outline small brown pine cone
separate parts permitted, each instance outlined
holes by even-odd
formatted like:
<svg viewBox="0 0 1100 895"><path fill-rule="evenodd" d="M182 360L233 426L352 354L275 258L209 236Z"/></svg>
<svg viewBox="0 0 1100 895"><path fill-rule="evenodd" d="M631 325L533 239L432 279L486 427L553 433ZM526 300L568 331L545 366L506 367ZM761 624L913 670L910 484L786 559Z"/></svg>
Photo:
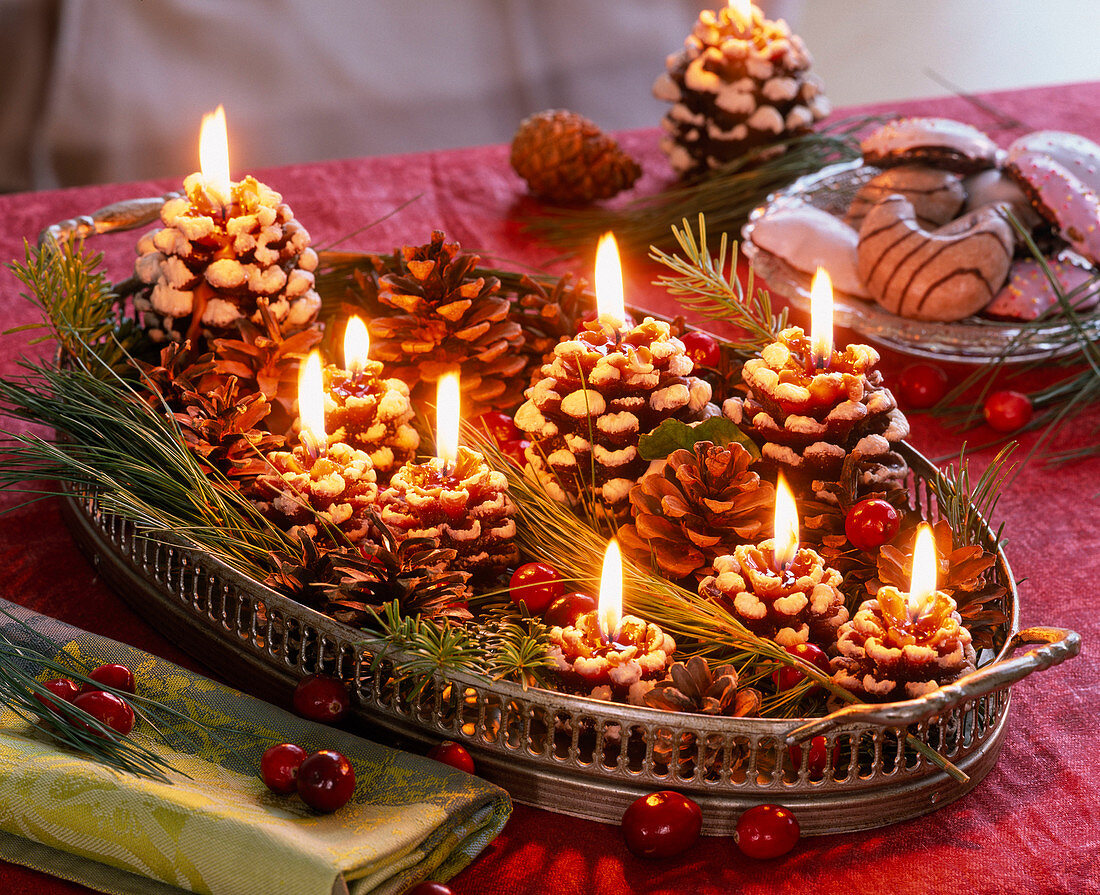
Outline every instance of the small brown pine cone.
<svg viewBox="0 0 1100 895"><path fill-rule="evenodd" d="M746 31L727 7L718 12L704 11L681 52L667 57L667 71L656 80L652 91L658 99L674 104L664 117L662 147L676 172L688 175L719 167L753 150L809 130L813 123L829 114L830 108L819 79L809 71L812 60L800 37L792 33L784 20L768 21L754 8L751 29Z"/></svg>
<svg viewBox="0 0 1100 895"><path fill-rule="evenodd" d="M414 400L434 401L435 384L444 373L461 371L464 415L473 416L489 408L518 404L522 393L525 358L519 350L525 341L520 324L509 318L511 304L507 297L499 294L500 284L496 278L474 275L480 257L460 251L458 243L446 243L443 232L434 230L430 244L404 247L396 256L397 271L382 273L377 280L377 301L391 313L373 317L369 324L372 357L384 363L387 374L408 383Z"/></svg>
<svg viewBox="0 0 1100 895"><path fill-rule="evenodd" d="M419 435L411 424L416 413L411 404L408 385L399 379L381 379L382 364L369 360L358 378L330 364L323 371L325 403L325 426L330 441L345 443L369 454L379 483L385 485L400 466L412 459L419 445Z"/></svg>
<svg viewBox="0 0 1100 895"><path fill-rule="evenodd" d="M670 454L661 468L643 476L630 492L631 511L634 521L619 528L618 538L624 550L639 562L645 563L652 557L663 574L673 579L679 579L710 566L716 557L729 553L736 545L770 536L774 512L775 488L750 469L752 457L740 444L734 443L724 448L705 441L696 444L693 452L681 449Z"/></svg>
<svg viewBox="0 0 1100 895"><path fill-rule="evenodd" d="M541 376L541 366L552 361L552 350L563 338L572 338L581 327L584 312L595 308L595 297L583 279L573 280L569 273L554 282L552 287L526 276L522 280L512 300L510 317L521 326L525 338L523 349L526 361L526 369L523 378L526 385L533 385Z"/></svg>
<svg viewBox="0 0 1100 895"><path fill-rule="evenodd" d="M269 470L255 480L249 492L251 500L265 516L281 528L295 535L303 532L315 541L326 542L325 529L330 526L338 529L346 539L354 543L363 540L370 532L378 490L370 456L343 444L332 444L324 454L315 459L300 445L291 452L274 452L268 456Z"/></svg>
<svg viewBox="0 0 1100 895"><path fill-rule="evenodd" d="M488 468L480 454L460 446L457 459L452 468L445 470L441 460L434 458L424 465L407 464L397 471L379 497L380 516L398 543L412 537L434 538L440 549L456 551L451 567L469 572L480 578L492 577L518 561L518 550L515 544L515 507L508 493L505 474Z"/></svg>
<svg viewBox="0 0 1100 895"><path fill-rule="evenodd" d="M755 634L772 639L785 646L809 641L827 651L835 644L837 628L849 619L839 587L842 577L838 571L825 566L820 556L810 548L800 548L787 570L780 576L771 570L773 541L764 541L759 546L743 545L736 547L732 555L718 557L714 562L711 574L701 580L698 589L700 596L719 604Z"/></svg>
<svg viewBox="0 0 1100 895"><path fill-rule="evenodd" d="M230 202L223 206L207 193L201 175L191 174L184 182L186 195L166 201L161 211L162 228L143 235L137 245L136 277L151 287L134 299L154 341L189 339L198 347L202 339L231 333L241 319L260 322L257 304L260 299L266 300L277 323L293 331L311 325L320 309L320 299L313 285L318 256L310 246L310 237L278 193L250 177L232 185Z"/></svg>
<svg viewBox="0 0 1100 895"><path fill-rule="evenodd" d="M714 412L709 383L690 375L693 367L681 341L672 337L668 324L647 317L641 324L614 336L599 323L587 324L578 337L557 344L552 361L542 368L543 378L527 391L527 400L516 413L515 422L533 443L526 453L532 468L550 495L559 501L587 505L598 504L615 518L623 518L629 510L628 493L650 464L638 454L639 438L666 419L694 422Z"/></svg>
<svg viewBox="0 0 1100 895"><path fill-rule="evenodd" d="M532 115L521 123L512 143L510 161L513 168L527 183L532 193L542 198L559 203L586 203L609 198L632 186L641 174L641 167L622 150L615 139L605 134L590 119L566 110L549 110Z"/></svg>
<svg viewBox="0 0 1100 895"><path fill-rule="evenodd" d="M739 690L736 669L730 665L724 665L712 670L700 656L693 656L684 663L673 663L664 679L658 682L644 697L646 705L668 711L687 712L734 717L745 716L760 708L760 694L750 688Z"/></svg>
<svg viewBox="0 0 1100 895"><path fill-rule="evenodd" d="M907 593L886 585L879 592L878 598L865 601L852 619L839 628L837 646L839 655L832 660L835 681L855 693L873 701L890 701L918 697L944 684L952 682L975 668L975 654L969 631L962 625L953 600L940 590L927 613L915 621L909 615Z"/></svg>

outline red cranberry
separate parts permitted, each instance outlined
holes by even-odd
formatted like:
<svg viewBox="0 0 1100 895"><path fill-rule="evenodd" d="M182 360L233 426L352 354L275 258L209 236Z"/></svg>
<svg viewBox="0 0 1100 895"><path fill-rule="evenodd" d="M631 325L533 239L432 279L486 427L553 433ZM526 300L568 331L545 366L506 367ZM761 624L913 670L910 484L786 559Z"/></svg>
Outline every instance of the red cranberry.
<svg viewBox="0 0 1100 895"><path fill-rule="evenodd" d="M781 806L771 804L755 806L742 814L735 827L734 838L741 851L748 857L760 859L768 859L778 857L791 851L798 842L800 835L799 825L793 813Z"/></svg>
<svg viewBox="0 0 1100 895"><path fill-rule="evenodd" d="M433 881L425 881L406 891L404 895L454 895L453 891L447 886L441 883Z"/></svg>
<svg viewBox="0 0 1100 895"><path fill-rule="evenodd" d="M510 595L513 602L518 605L521 600L525 603L529 612L533 614L542 614L556 599L564 594L564 585L558 571L552 567L543 563L533 562L521 565L513 574L510 581Z"/></svg>
<svg viewBox="0 0 1100 895"><path fill-rule="evenodd" d="M825 772L827 753L827 743L824 736L813 737L810 743L807 760L807 767L810 779L821 779ZM794 744L788 747L788 752L793 768L797 771L801 769L802 751L800 745ZM839 761L840 747L839 743L834 743L832 768L835 770Z"/></svg>
<svg viewBox="0 0 1100 895"><path fill-rule="evenodd" d="M474 762L468 751L461 744L448 740L442 742L431 749L428 754L430 758L470 774L475 774L475 767Z"/></svg>
<svg viewBox="0 0 1100 895"><path fill-rule="evenodd" d="M867 551L875 550L894 538L900 528L901 516L898 510L884 499L865 499L851 507L845 518L845 533L849 541L860 550Z"/></svg>
<svg viewBox="0 0 1100 895"><path fill-rule="evenodd" d="M1028 396L1018 391L1003 390L992 393L986 398L983 409L985 419L989 426L999 432L1007 433L1021 429L1030 422L1033 412L1033 406Z"/></svg>
<svg viewBox="0 0 1100 895"><path fill-rule="evenodd" d="M532 443L528 440L523 438L516 438L504 441L499 444L499 448L506 458L514 465L520 468L525 467L527 462L526 455L526 451Z"/></svg>
<svg viewBox="0 0 1100 895"><path fill-rule="evenodd" d="M297 782L297 791L304 802L316 810L324 812L334 812L348 802L355 788L355 774L351 763L341 754L333 750L323 750L313 753L304 759L298 769Z"/></svg>
<svg viewBox="0 0 1100 895"><path fill-rule="evenodd" d="M827 674L831 675L832 671L828 657L822 649L811 643L800 643L784 647L786 651L808 663L816 666ZM772 679L778 691L787 690L798 685L805 678L805 673L796 667L784 665L772 673Z"/></svg>
<svg viewBox="0 0 1100 895"><path fill-rule="evenodd" d="M299 746L289 743L283 743L268 748L261 757L261 777L269 789L280 795L289 795L296 791L299 768L306 757L306 752Z"/></svg>
<svg viewBox="0 0 1100 895"><path fill-rule="evenodd" d="M706 333L694 330L683 334L680 338L685 347L687 356L691 359L696 367L718 368L721 361L721 347L717 339Z"/></svg>
<svg viewBox="0 0 1100 895"><path fill-rule="evenodd" d="M582 614L596 609L598 604L596 599L584 593L574 592L560 597L551 604L544 614L544 622L550 626L566 627L574 625L578 617Z"/></svg>
<svg viewBox="0 0 1100 895"><path fill-rule="evenodd" d="M638 798L627 809L622 818L621 826L626 843L631 852L640 857L662 858L675 856L690 848L699 837L702 823L702 811L697 803L679 793L671 791L661 791Z"/></svg>
<svg viewBox="0 0 1100 895"><path fill-rule="evenodd" d="M476 427L487 434L495 442L500 445L507 441L519 438L521 434L510 415L499 411L487 411L476 418L475 423Z"/></svg>
<svg viewBox="0 0 1100 895"><path fill-rule="evenodd" d="M75 682L67 678L58 678L42 682L43 688L63 702L72 702L80 692ZM58 712L62 709L55 700L51 699L40 693L34 693L35 698L47 709L54 712Z"/></svg>
<svg viewBox="0 0 1100 895"><path fill-rule="evenodd" d="M311 674L301 679L297 685L293 697L293 707L298 714L308 719L325 723L337 722L347 714L350 704L350 699L345 684L338 679L327 675Z"/></svg>
<svg viewBox="0 0 1100 895"><path fill-rule="evenodd" d="M134 675L129 668L120 664L105 664L97 667L88 674L89 678L102 686L133 694L136 688ZM101 689L90 683L83 683L80 688L81 693Z"/></svg>
<svg viewBox="0 0 1100 895"><path fill-rule="evenodd" d="M916 363L903 370L898 379L899 395L906 406L913 409L927 409L938 403L946 394L950 382L946 373L941 367L926 363Z"/></svg>
<svg viewBox="0 0 1100 895"><path fill-rule="evenodd" d="M111 693L96 690L78 694L73 700L73 704L89 714L102 724L113 729L124 736L130 733L135 723L135 716L133 710L123 699ZM100 731L78 719L74 719L87 731L102 736Z"/></svg>

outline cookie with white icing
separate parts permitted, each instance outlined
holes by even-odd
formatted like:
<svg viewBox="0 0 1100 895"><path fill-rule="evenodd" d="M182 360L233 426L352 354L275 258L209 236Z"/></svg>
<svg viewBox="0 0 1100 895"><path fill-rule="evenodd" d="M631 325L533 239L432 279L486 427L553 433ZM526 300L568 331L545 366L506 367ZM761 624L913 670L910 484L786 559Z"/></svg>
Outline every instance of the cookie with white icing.
<svg viewBox="0 0 1100 895"><path fill-rule="evenodd" d="M790 267L811 276L819 266L827 269L836 290L861 298L870 297L857 271L856 253L859 235L852 227L827 212L809 205L774 210L754 222L751 237L754 244L783 261Z"/></svg>
<svg viewBox="0 0 1100 895"><path fill-rule="evenodd" d="M943 225L954 218L964 204L966 194L959 176L951 172L923 165L901 165L884 170L872 178L856 194L843 220L858 231L869 209L887 196L895 194L902 195L912 203L919 223L927 229Z"/></svg>
<svg viewBox="0 0 1100 895"><path fill-rule="evenodd" d="M861 149L865 163L878 167L886 167L902 164L921 163L967 175L997 165L999 149L988 136L973 126L949 119L924 117L899 118L880 127L861 142Z"/></svg>
<svg viewBox="0 0 1100 895"><path fill-rule="evenodd" d="M863 222L857 254L859 272L874 300L888 310L901 316L934 321L957 321L976 313L988 304L1004 283L1012 261L1015 240L1012 228L996 206L986 206L933 231L923 230L917 222L912 204L902 196L890 196L871 209Z"/></svg>

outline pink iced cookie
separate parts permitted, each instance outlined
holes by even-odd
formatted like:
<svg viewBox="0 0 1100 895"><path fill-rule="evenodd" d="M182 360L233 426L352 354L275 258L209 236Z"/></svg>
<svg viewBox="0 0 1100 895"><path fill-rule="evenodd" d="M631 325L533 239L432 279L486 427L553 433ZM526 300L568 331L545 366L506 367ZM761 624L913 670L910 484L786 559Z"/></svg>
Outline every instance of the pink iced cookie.
<svg viewBox="0 0 1100 895"><path fill-rule="evenodd" d="M1006 169L1021 184L1039 213L1057 228L1059 233L1073 249L1091 261L1100 263L1100 199L1097 194L1059 162L1048 156L1030 152L1020 152L1006 165Z"/></svg>
<svg viewBox="0 0 1100 895"><path fill-rule="evenodd" d="M1037 319L1058 304L1058 300L1040 264L1032 258L1014 262L1007 283L984 310L983 315L997 318L1029 321ZM1048 265L1064 292L1068 293L1096 277L1096 271L1065 261L1050 259ZM1077 312L1088 310L1100 303L1100 286L1073 297Z"/></svg>
<svg viewBox="0 0 1100 895"><path fill-rule="evenodd" d="M973 126L949 119L915 117L898 119L882 126L860 143L864 160L867 164L880 167L919 162L963 174L968 174L996 166L999 150L989 137Z"/></svg>
<svg viewBox="0 0 1100 895"><path fill-rule="evenodd" d="M1008 163L1026 154L1036 154L1048 157L1062 166L1072 175L1095 193L1100 195L1100 146L1080 135L1058 131L1037 131L1019 138L1008 149Z"/></svg>

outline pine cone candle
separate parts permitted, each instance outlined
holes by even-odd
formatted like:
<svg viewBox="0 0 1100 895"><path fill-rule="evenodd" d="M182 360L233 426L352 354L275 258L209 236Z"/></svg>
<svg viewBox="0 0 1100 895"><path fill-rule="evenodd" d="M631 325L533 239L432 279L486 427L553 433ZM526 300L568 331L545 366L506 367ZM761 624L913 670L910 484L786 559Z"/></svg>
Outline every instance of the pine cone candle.
<svg viewBox="0 0 1100 895"><path fill-rule="evenodd" d="M657 98L674 104L661 123L666 133L661 145L677 173L689 175L718 167L756 148L802 133L831 111L819 79L808 71L812 60L800 37L791 33L786 22L765 20L759 9L751 7L751 21L746 22L737 11L725 7L718 12L703 10L682 51L667 58L667 72L658 78L652 90Z"/></svg>
<svg viewBox="0 0 1100 895"><path fill-rule="evenodd" d="M969 631L962 625L954 600L941 591L935 592L925 608L920 610L910 606L908 595L887 584L879 590L877 598L865 601L852 620L839 628L837 645L840 655L832 659L835 681L854 693L876 702L918 697L975 669L975 654Z"/></svg>
<svg viewBox="0 0 1100 895"><path fill-rule="evenodd" d="M515 507L508 493L506 475L488 467L481 454L463 446L458 448L457 458L452 465L435 456L423 464L407 463L392 476L389 486L379 496L380 516L398 543L410 538L433 537L441 549L456 551L452 567L486 578L496 575L518 561L518 550L513 541L515 533Z"/></svg>
<svg viewBox="0 0 1100 895"><path fill-rule="evenodd" d="M224 203L209 191L201 173L189 175L184 182L185 196L167 200L161 211L162 228L146 233L137 244L136 277L152 288L135 299L135 305L142 313L154 341L190 339L196 346L201 338L231 333L240 319L261 322L256 302L265 298L277 323L291 330L309 326L320 308L320 299L313 286L318 257L310 245L310 237L279 194L250 176L232 185Z"/></svg>
<svg viewBox="0 0 1100 895"><path fill-rule="evenodd" d="M875 367L880 355L867 345L848 345L843 352L833 351L827 368L816 368L809 340L800 327L790 327L779 333L778 340L765 346L760 357L747 360L741 374L748 391L747 397L734 396L724 402L723 412L761 447L764 469L783 470L790 480L809 490L814 480L837 482L848 454L858 450L866 467L860 476L859 487L862 491L887 490L903 485L909 468L892 446L909 434L908 422Z"/></svg>
<svg viewBox="0 0 1100 895"><path fill-rule="evenodd" d="M682 449L670 454L660 469L643 476L630 492L631 511L634 521L620 528L617 536L625 551L643 565L653 557L661 573L675 581L712 564L717 557L729 553L735 546L771 534L775 488L749 468L753 457L739 444L733 443L724 448L705 441L696 444L693 452Z"/></svg>
<svg viewBox="0 0 1100 895"><path fill-rule="evenodd" d="M291 451L278 451L268 455L269 471L258 477L249 492L252 501L264 515L279 527L295 535L304 532L315 540L323 539L327 526L337 528L348 541L355 543L368 536L379 491L370 456L345 444L335 443L315 458L300 444Z"/></svg>
<svg viewBox="0 0 1100 895"><path fill-rule="evenodd" d="M433 231L431 243L417 247L405 246L396 256L397 271L382 274L377 281L377 300L390 314L372 317L369 324L373 357L384 363L387 373L409 384L413 400L432 399L437 381L444 373L462 371L463 406L471 417L492 408L518 405L524 385L520 377L527 362L520 351L525 337L519 324L509 318L510 301L499 293L500 285L498 278L474 275L480 257L460 251L459 243L447 243L442 231Z"/></svg>
<svg viewBox="0 0 1100 895"><path fill-rule="evenodd" d="M671 336L669 324L648 318L633 328L613 331L606 324L590 323L574 338L557 344L552 361L542 367L543 378L526 391L527 400L516 413L515 422L533 443L526 453L533 470L553 497L562 502L591 504L591 494L615 517L626 516L630 489L650 465L638 453L639 438L669 417L690 423L712 413L710 384L691 375L693 365L680 340Z"/></svg>
<svg viewBox="0 0 1100 895"><path fill-rule="evenodd" d="M561 203L586 203L609 198L632 186L641 174L641 166L622 150L615 139L605 134L590 119L566 110L550 110L531 115L521 123L512 143L510 161L513 168L527 183L533 194L549 201Z"/></svg>
<svg viewBox="0 0 1100 895"><path fill-rule="evenodd" d="M835 643L837 629L849 618L839 586L843 577L839 572L826 566L819 555L809 547L798 549L792 561L782 573L775 572L775 540L766 540L758 545L739 545L732 554L719 557L714 561L711 573L700 581L698 593L704 598L721 605L751 631L759 636L771 638L785 647L808 641L827 650Z"/></svg>
<svg viewBox="0 0 1100 895"><path fill-rule="evenodd" d="M370 455L378 481L385 484L399 467L413 458L420 442L419 435L410 423L415 416L407 384L396 378L382 379L382 363L367 361L362 370L356 374L329 364L323 371L325 398L325 427L331 440L347 444Z"/></svg>

